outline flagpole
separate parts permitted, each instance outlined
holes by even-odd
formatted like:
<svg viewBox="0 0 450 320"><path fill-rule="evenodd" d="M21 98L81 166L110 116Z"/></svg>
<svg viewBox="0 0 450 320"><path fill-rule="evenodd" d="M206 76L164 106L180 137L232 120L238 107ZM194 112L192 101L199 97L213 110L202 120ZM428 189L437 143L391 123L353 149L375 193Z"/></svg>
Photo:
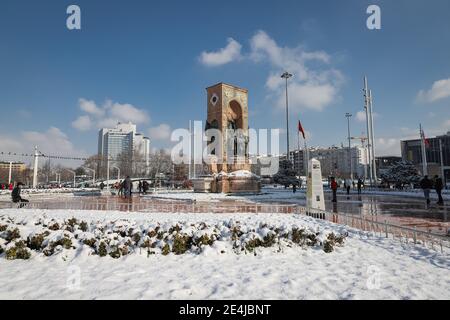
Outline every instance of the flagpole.
<svg viewBox="0 0 450 320"><path fill-rule="evenodd" d="M426 154L425 141L425 137L421 124L419 124L420 130L421 144L422 162L422 174L425 175L423 176L428 175L427 165Z"/></svg>
<svg viewBox="0 0 450 320"><path fill-rule="evenodd" d="M308 173L309 159L309 152L307 146L306 138L305 136L304 143L304 151L306 158L306 176L307 178L305 179L308 179L308 175L309 171Z"/></svg>
<svg viewBox="0 0 450 320"><path fill-rule="evenodd" d="M301 131L297 130L298 146L298 171L297 169L298 173L298 174L300 178L300 172L301 174L300 169L300 132ZM294 157L294 161L295 163L295 159Z"/></svg>

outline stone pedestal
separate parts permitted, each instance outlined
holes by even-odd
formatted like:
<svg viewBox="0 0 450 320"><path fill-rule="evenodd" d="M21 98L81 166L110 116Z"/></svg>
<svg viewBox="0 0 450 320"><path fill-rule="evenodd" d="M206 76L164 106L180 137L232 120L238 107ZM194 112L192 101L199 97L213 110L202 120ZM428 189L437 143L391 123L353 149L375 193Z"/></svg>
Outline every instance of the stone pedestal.
<svg viewBox="0 0 450 320"><path fill-rule="evenodd" d="M194 192L202 192L225 193L259 193L261 188L260 178L254 175L249 172L242 173L242 171L237 171L237 173L233 173L226 174L224 173L209 177L205 177L201 178L193 179Z"/></svg>
<svg viewBox="0 0 450 320"><path fill-rule="evenodd" d="M212 192L212 188L211 184L214 182L214 178L212 177L204 177L200 178L192 179L193 186L194 192L205 193Z"/></svg>
<svg viewBox="0 0 450 320"><path fill-rule="evenodd" d="M215 179L211 184L211 192L220 193L259 193L261 188L260 179L256 177L242 177L224 176L220 176Z"/></svg>

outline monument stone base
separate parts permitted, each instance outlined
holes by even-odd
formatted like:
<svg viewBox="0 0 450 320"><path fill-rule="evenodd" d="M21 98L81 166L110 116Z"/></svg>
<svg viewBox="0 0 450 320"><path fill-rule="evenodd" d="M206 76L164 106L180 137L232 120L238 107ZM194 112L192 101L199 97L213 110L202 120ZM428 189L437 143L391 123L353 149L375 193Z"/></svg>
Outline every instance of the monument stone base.
<svg viewBox="0 0 450 320"><path fill-rule="evenodd" d="M193 180L193 184L194 192L198 192L227 193L259 193L261 189L260 177L252 174L242 174L242 171L237 171L226 174L217 174L213 176L195 179Z"/></svg>
<svg viewBox="0 0 450 320"><path fill-rule="evenodd" d="M194 192L203 193L207 193L212 192L211 189L211 184L214 180L214 178L212 177L202 177L200 178L192 179L192 181Z"/></svg>

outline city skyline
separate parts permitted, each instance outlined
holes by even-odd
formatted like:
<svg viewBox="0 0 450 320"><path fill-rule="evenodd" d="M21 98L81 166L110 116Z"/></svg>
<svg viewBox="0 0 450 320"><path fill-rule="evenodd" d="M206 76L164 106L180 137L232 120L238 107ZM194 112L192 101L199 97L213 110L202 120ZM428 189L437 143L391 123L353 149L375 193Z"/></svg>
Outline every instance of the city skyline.
<svg viewBox="0 0 450 320"><path fill-rule="evenodd" d="M0 36L5 40L0 45L0 85L3 89L0 100L2 118L8 117L11 121L3 121L0 130L0 151L31 153L36 144L45 152L59 155L86 156L96 153L96 133L99 128L123 121L132 121L151 139L153 148L170 148L169 138L173 129L187 127L189 120L205 120L206 87L221 81L245 87L249 90L249 121L252 128L281 128L280 142L285 140L283 99L280 74L287 70L295 76L290 80L290 143L293 150L297 145L296 120L301 119L310 145L325 146L345 144L347 139L345 113L353 113L351 127L353 136L360 136L365 130L363 107L363 76L367 75L374 97L375 127L377 155L400 155L400 139L419 138L418 124L422 123L427 136L441 135L450 130L450 63L447 58L450 50L447 33L438 33L450 25L444 14L450 7L447 1L437 1L432 8L419 1L374 1L382 9L382 29L373 31L365 27L367 1L349 1L342 5L325 0L319 4L291 2L288 10L267 2L261 6L256 17L252 12L252 3L240 4L240 10L233 13L236 24L217 25L214 19L227 16L229 6L221 5L211 7L211 16L200 15L194 8L201 5L203 14L208 11L209 3L190 4L176 3L187 10L170 11L168 4L158 3L151 5L139 2L125 8L115 1L108 4L108 16L115 22L105 23L102 5L78 0L83 16L81 31L69 31L65 27L67 1L39 3L5 2L0 18ZM217 27L212 30L204 28L205 23L190 23L202 17ZM413 17L420 13L424 24L417 24ZM165 18L170 16L172 23L167 27ZM285 152L284 143L280 143L281 151Z"/></svg>

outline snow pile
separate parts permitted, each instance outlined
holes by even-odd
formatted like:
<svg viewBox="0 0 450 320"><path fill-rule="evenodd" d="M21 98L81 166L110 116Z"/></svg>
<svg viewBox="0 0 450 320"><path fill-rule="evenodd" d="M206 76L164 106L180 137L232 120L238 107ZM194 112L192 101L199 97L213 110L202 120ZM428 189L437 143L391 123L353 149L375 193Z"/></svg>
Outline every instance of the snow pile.
<svg viewBox="0 0 450 320"><path fill-rule="evenodd" d="M282 253L285 248L303 248L312 247L319 248L328 253L333 251L335 246L342 246L346 235L335 234L327 231L314 230L306 226L299 226L295 224L271 224L263 222L249 224L234 220L222 220L214 224L208 224L204 222L193 223L185 221L167 222L163 223L155 222L142 224L125 219L86 222L73 217L69 219L41 218L25 222L6 216L0 216L0 249L8 260L21 259L28 259L34 254L49 256L69 250L87 250L88 254L103 257L108 255L115 259L133 253L151 255L186 254L207 254L213 252L217 254L234 253L251 253L255 255L266 249ZM29 224L33 225L31 229L22 227Z"/></svg>

